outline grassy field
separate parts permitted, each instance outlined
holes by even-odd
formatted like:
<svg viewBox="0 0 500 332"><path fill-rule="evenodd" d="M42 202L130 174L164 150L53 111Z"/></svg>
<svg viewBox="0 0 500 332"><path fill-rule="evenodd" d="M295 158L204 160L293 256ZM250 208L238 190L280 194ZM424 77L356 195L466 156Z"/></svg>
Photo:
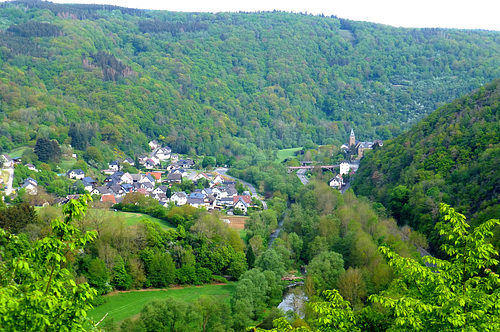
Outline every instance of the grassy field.
<svg viewBox="0 0 500 332"><path fill-rule="evenodd" d="M303 148L300 147L299 148L295 148L285 149L279 150L277 154L277 161L282 162L286 159L292 157L294 157L295 152L299 151Z"/></svg>
<svg viewBox="0 0 500 332"><path fill-rule="evenodd" d="M73 165L77 160L74 158L63 158L60 163L60 166L62 170L69 171Z"/></svg>
<svg viewBox="0 0 500 332"><path fill-rule="evenodd" d="M134 291L115 294L106 296L107 303L101 305L88 312L88 316L95 321L99 321L108 312L107 320L113 319L116 322L135 315L139 314L145 304L156 299L164 299L168 297L175 297L183 300L187 302L191 302L204 295L213 296L219 295L225 297L227 302L236 289L236 283L230 283L222 285L214 285L194 286L175 289L169 289L149 291Z"/></svg>
<svg viewBox="0 0 500 332"><path fill-rule="evenodd" d="M124 219L126 224L129 226L135 225L139 222L144 219L149 219L154 222L158 223L164 229L174 228L173 227L173 226L167 222L163 220L144 214L140 213L129 212L115 211L106 210L105 213L110 216L116 216Z"/></svg>
<svg viewBox="0 0 500 332"><path fill-rule="evenodd" d="M25 146L24 147L20 147L10 151L8 154L10 158L19 158L21 157L24 150L29 149L29 147Z"/></svg>

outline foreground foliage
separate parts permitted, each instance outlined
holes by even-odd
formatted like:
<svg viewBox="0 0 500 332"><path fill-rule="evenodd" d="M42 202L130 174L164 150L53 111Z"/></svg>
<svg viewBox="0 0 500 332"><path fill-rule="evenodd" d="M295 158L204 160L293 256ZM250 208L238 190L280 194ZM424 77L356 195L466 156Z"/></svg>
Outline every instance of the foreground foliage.
<svg viewBox="0 0 500 332"><path fill-rule="evenodd" d="M380 251L389 259L389 263L395 270L398 277L388 290L370 296L370 301L376 305L380 305L385 309L384 314L391 324L387 331L498 331L500 327L500 277L490 269L498 264L498 253L488 241L492 234L492 228L500 224L499 220L492 219L469 231L470 226L466 222L465 217L443 203L440 207L442 221L436 226L446 242L441 249L450 257L447 261L428 256L424 259L430 266L423 265L412 259L402 257L386 246L380 247ZM362 312L353 313L349 303L343 300L337 290L323 292L326 301L309 304L311 309L319 317L310 321L313 331L365 331L366 327L361 320ZM282 332L289 331L307 331L312 328L298 327L294 328L286 319L282 318L274 321L275 327L272 331Z"/></svg>
<svg viewBox="0 0 500 332"><path fill-rule="evenodd" d="M86 283L76 284L73 276L68 267L72 255L85 246L86 242L91 242L96 236L96 232L87 232L83 234L72 225L73 220L82 218L86 211L88 195L78 200L72 200L62 208L65 215L64 221L56 219L51 222L52 231L50 235L36 242L30 247L19 251L17 256L8 260L4 260L5 247L9 246L12 252L12 247L25 246L21 238L0 229L1 260L0 273L0 325L4 331L83 331L86 314L87 310L92 308L90 302L97 292Z"/></svg>

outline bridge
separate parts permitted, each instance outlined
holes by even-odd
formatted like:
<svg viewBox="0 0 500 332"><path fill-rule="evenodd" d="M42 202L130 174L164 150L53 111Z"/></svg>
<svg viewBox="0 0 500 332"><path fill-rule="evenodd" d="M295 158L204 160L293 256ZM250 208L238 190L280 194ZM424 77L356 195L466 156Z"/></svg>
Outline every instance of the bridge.
<svg viewBox="0 0 500 332"><path fill-rule="evenodd" d="M300 169L311 170L318 167L323 169L327 169L333 172L335 169L340 167L340 164L336 165L324 165L306 166L292 166L288 167L288 173L290 173L292 172Z"/></svg>

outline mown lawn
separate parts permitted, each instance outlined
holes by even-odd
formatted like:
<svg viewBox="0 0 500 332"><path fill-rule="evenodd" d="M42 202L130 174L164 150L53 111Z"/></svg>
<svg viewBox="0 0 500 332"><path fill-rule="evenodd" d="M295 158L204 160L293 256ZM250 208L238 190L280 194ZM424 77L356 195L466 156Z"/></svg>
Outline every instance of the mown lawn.
<svg viewBox="0 0 500 332"><path fill-rule="evenodd" d="M187 302L191 302L199 298L204 295L213 296L223 296L229 302L230 297L234 292L236 288L236 282L220 285L214 285L194 286L175 289L169 289L149 291L150 290L140 291L134 291L105 296L107 303L101 305L88 312L88 316L94 321L98 321L108 313L106 320L120 321L126 318L139 314L145 304L153 300L160 299L164 299L168 297L174 297L183 300Z"/></svg>
<svg viewBox="0 0 500 332"><path fill-rule="evenodd" d="M295 156L295 152L299 151L303 148L301 147L297 148L295 148L285 149L279 150L277 154L277 160L278 162L282 162L286 159Z"/></svg>

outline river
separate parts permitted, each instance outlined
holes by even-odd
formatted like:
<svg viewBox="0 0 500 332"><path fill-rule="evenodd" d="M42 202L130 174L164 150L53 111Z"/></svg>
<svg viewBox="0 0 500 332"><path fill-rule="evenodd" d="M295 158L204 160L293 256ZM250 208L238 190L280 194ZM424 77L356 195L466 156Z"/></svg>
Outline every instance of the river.
<svg viewBox="0 0 500 332"><path fill-rule="evenodd" d="M305 303L309 300L305 293L303 287L304 282L299 282L288 286L284 292L283 301L277 307L282 310L286 313L291 310L301 318L305 318Z"/></svg>

